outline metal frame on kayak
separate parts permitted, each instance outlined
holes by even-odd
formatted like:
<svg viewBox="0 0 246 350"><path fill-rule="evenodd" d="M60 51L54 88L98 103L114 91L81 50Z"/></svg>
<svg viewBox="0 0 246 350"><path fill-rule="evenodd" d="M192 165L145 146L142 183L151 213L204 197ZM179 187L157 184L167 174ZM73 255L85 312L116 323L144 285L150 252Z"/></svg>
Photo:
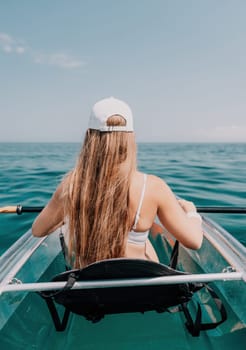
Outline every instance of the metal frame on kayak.
<svg viewBox="0 0 246 350"><path fill-rule="evenodd" d="M94 281L76 282L72 288L73 289L81 289L102 288L127 287L146 286L180 284L180 283L199 282L224 281L235 280L244 280L244 276L243 272L225 272L223 273L193 274L188 274L180 276L170 276L151 278L146 278L119 280L104 280ZM54 290L59 290L64 288L67 282L41 282L39 283L27 283L0 285L0 294L8 292L31 292Z"/></svg>

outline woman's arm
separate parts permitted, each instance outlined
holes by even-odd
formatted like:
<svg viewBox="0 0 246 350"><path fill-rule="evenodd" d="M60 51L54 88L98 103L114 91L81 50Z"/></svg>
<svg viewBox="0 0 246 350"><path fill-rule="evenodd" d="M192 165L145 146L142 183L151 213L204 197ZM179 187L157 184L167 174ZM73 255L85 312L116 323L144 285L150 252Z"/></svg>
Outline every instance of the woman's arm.
<svg viewBox="0 0 246 350"><path fill-rule="evenodd" d="M60 185L57 189L53 195L51 199L42 211L37 217L34 222L32 226L32 232L33 236L40 237L47 235L51 233L56 229L62 225L64 220L64 216L63 205L61 197L62 191L62 185Z"/></svg>
<svg viewBox="0 0 246 350"><path fill-rule="evenodd" d="M182 200L177 200L175 196L169 187L165 182L158 178L156 178L156 191L158 207L157 214L161 222L170 233L181 243L188 248L193 249L198 249L201 247L203 236L201 221L200 215L196 214L196 208L193 203L188 201Z"/></svg>

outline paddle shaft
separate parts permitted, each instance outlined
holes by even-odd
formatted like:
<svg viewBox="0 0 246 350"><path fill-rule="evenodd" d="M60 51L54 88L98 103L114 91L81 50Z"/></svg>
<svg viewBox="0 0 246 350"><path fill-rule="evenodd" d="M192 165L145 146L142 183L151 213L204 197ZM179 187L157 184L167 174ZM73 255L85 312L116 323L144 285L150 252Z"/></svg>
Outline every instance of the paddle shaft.
<svg viewBox="0 0 246 350"><path fill-rule="evenodd" d="M215 213L232 214L245 214L246 212L246 208L244 207L229 207L218 206L214 207L208 206L202 207L198 206L197 209L198 212L203 213Z"/></svg>
<svg viewBox="0 0 246 350"><path fill-rule="evenodd" d="M44 207L32 206L33 207L23 207L20 205L16 205L18 206L8 206L0 208L0 213L15 213L19 215L26 212L30 213L33 212L41 212Z"/></svg>
<svg viewBox="0 0 246 350"><path fill-rule="evenodd" d="M214 213L233 214L246 214L246 207L242 207L212 206L198 206L196 210L200 213ZM19 215L23 213L39 212L45 207L27 206L21 207L23 206L19 205L17 206L11 206L0 208L0 213L16 213Z"/></svg>
<svg viewBox="0 0 246 350"><path fill-rule="evenodd" d="M44 207L23 207L19 205L16 208L16 213L19 215L23 213L24 212L40 212L42 211Z"/></svg>

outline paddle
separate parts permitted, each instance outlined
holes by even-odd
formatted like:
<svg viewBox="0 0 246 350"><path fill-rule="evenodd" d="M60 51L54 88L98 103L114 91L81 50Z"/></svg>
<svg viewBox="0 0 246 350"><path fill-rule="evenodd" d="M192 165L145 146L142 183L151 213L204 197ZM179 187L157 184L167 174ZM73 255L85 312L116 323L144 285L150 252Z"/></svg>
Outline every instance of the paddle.
<svg viewBox="0 0 246 350"><path fill-rule="evenodd" d="M197 211L201 213L213 213L234 214L245 214L246 212L246 207L239 207L219 206L197 206ZM23 207L20 205L16 205L18 206L8 206L0 208L0 214L3 213L16 213L19 215L28 212L28 213L33 212L39 212L45 207L32 207Z"/></svg>

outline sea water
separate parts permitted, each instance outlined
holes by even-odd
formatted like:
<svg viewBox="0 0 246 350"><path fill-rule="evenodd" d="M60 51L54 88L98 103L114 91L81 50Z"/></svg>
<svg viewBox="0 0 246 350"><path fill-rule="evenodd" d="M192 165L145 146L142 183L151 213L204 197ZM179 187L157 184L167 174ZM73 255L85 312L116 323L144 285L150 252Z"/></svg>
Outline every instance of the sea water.
<svg viewBox="0 0 246 350"><path fill-rule="evenodd" d="M193 201L198 206L246 206L246 143L221 144L173 143L138 143L138 166L140 170L148 174L155 174L167 182L177 196ZM75 164L81 145L77 143L0 143L0 207L11 205L34 206L42 206L46 204L61 179ZM37 213L23 213L22 215L10 214L0 214L0 255L30 227ZM245 245L246 241L246 215L240 215L210 214L218 223L230 232Z"/></svg>

